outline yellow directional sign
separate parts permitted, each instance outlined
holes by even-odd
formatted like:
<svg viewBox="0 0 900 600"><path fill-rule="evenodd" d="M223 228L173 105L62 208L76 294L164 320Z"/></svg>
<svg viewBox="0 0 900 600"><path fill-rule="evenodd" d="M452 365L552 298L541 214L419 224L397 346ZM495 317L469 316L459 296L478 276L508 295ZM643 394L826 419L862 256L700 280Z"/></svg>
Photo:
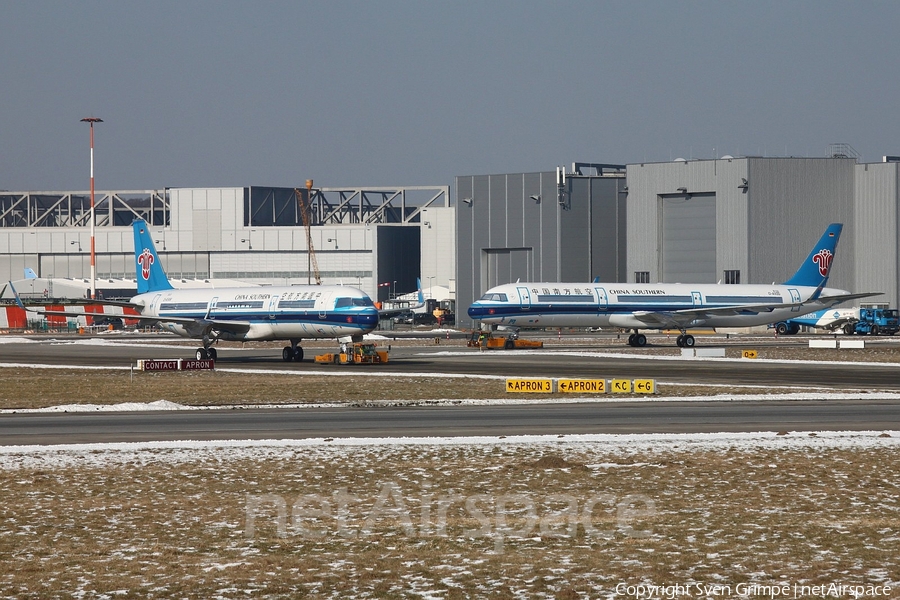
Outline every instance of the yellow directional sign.
<svg viewBox="0 0 900 600"><path fill-rule="evenodd" d="M607 393L606 381L602 379L558 379L558 390L562 393L590 393L603 394Z"/></svg>
<svg viewBox="0 0 900 600"><path fill-rule="evenodd" d="M632 390L631 384L631 380L625 379L612 379L611 382L611 391L614 393L630 393Z"/></svg>
<svg viewBox="0 0 900 600"><path fill-rule="evenodd" d="M754 359L758 358L758 351L756 350L743 350L742 353L742 358Z"/></svg>
<svg viewBox="0 0 900 600"><path fill-rule="evenodd" d="M655 380L651 379L636 379L633 381L634 389L634 393L647 394L651 394L655 393Z"/></svg>
<svg viewBox="0 0 900 600"><path fill-rule="evenodd" d="M526 379L506 379L506 391L514 393L553 393L553 379L531 378Z"/></svg>

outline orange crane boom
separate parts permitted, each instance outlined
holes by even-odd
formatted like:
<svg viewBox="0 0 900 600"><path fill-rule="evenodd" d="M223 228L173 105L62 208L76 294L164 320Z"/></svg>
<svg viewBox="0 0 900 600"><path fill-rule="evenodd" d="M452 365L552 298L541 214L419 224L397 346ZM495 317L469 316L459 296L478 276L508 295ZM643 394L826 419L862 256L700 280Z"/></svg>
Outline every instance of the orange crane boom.
<svg viewBox="0 0 900 600"><path fill-rule="evenodd" d="M317 285L321 285L321 278L312 240L311 233L311 227L309 214L310 206L304 199L303 193L299 189L295 188L295 194L298 200L302 220L305 230L307 242L308 258L308 271L313 273ZM306 180L307 198L310 196L313 183L313 180Z"/></svg>

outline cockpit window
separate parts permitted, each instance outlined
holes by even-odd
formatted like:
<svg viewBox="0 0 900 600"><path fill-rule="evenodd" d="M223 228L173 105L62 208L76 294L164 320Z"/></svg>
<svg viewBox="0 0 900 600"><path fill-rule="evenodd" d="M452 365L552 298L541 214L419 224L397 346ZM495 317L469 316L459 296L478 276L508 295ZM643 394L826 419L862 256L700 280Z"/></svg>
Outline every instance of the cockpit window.
<svg viewBox="0 0 900 600"><path fill-rule="evenodd" d="M348 297L336 298L335 308L360 307L369 307L374 306L373 301L368 297L356 297L352 298Z"/></svg>
<svg viewBox="0 0 900 600"><path fill-rule="evenodd" d="M483 295L480 299L482 301L508 302L507 294L503 293L488 293Z"/></svg>

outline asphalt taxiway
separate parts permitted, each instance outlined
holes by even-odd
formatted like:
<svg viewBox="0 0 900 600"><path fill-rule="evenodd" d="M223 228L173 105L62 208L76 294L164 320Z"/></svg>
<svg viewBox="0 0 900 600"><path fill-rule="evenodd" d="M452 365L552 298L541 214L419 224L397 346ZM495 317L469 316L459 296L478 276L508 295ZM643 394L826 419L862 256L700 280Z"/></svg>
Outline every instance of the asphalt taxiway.
<svg viewBox="0 0 900 600"><path fill-rule="evenodd" d="M390 363L377 367L381 372L483 374L517 377L638 377L684 383L805 385L853 391L840 399L785 401L759 399L722 402L636 401L471 406L303 408L299 409L226 409L100 413L25 413L0 415L0 445L174 440L279 439L343 437L406 437L545 434L758 431L900 430L900 400L870 398L869 390L900 390L900 365L861 362L717 361L671 358L647 360L639 351L616 355L595 352L589 347L563 347L541 352L517 351L482 352L457 345L442 347L422 345L392 347ZM8 364L127 366L142 358L190 358L193 346L131 340L97 344L75 339L43 339L0 344L0 362ZM239 349L221 346L216 367L256 370L289 369L298 371L353 368L314 364L310 358L301 363L282 363L278 348ZM308 358L317 351L308 347Z"/></svg>

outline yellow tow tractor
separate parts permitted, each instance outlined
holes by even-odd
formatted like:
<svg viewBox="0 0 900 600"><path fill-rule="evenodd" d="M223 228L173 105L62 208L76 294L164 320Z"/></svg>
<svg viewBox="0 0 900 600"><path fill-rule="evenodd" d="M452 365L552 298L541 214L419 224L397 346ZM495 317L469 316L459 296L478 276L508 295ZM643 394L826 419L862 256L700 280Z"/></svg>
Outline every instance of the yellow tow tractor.
<svg viewBox="0 0 900 600"><path fill-rule="evenodd" d="M492 333L477 331L473 331L467 343L467 347L482 347L490 349L524 349L543 348L543 342L537 341L519 339L516 334L512 334L507 337L497 336Z"/></svg>
<svg viewBox="0 0 900 600"><path fill-rule="evenodd" d="M315 356L315 363L324 363L348 365L349 364L380 364L388 362L388 351L377 350L375 343L347 343L342 345L341 351L336 353L327 353Z"/></svg>

